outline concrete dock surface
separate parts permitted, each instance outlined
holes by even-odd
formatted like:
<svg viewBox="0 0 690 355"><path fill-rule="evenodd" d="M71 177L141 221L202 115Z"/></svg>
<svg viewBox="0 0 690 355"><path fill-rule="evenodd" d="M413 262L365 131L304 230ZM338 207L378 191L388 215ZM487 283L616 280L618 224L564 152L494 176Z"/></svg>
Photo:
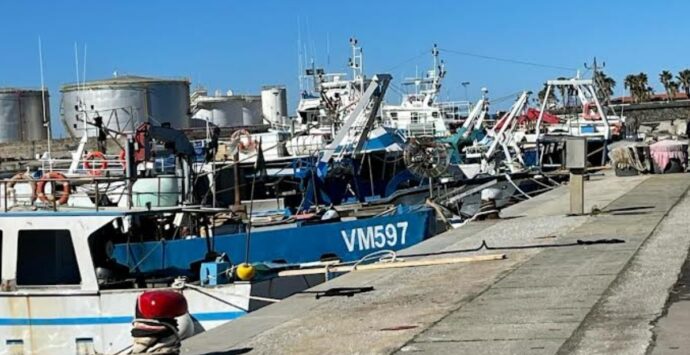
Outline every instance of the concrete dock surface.
<svg viewBox="0 0 690 355"><path fill-rule="evenodd" d="M603 213L581 216L567 216L569 204L568 188L564 186L503 210L501 220L474 222L437 236L399 253L399 257L428 253L425 259L504 253L507 259L406 268L352 272L183 342L183 354L418 354L690 354L690 285L690 263L686 263L690 241L690 201L687 197L690 175L682 174L617 177L608 174L590 178L585 185L585 212L595 207ZM350 297L316 297L312 292L341 287L374 287L373 291L355 294ZM483 241L493 249L459 253L452 252L479 247Z"/></svg>

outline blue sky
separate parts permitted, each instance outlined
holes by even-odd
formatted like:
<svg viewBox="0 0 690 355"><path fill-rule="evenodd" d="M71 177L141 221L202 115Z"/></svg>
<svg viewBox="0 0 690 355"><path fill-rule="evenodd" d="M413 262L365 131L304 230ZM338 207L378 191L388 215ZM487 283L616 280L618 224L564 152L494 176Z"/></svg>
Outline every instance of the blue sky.
<svg viewBox="0 0 690 355"><path fill-rule="evenodd" d="M690 50L686 38L690 30L690 3L686 1L660 1L624 0L566 2L550 0L518 1L464 1L458 0L420 1L303 1L281 0L243 1L132 1L2 1L0 10L0 86L40 87L37 39L40 35L43 43L45 80L51 94L53 122L59 119L59 88L61 84L75 81L74 43L87 46L86 80L110 77L112 73L191 78L193 87L200 84L212 91L232 89L237 93L256 93L266 84L287 84L291 110L295 105L298 93L297 56L298 23L301 28L302 38L317 61L331 70L345 71L349 54L348 37L356 36L364 48L366 73L391 72L396 81L430 65L429 51L433 43L450 50L579 69L595 56L606 63L605 71L618 82L617 93L623 93L622 78L629 73L647 72L652 85L659 91L658 74L663 69L674 71L690 67ZM470 81L469 97L477 97L481 87L487 87L492 97L502 97L525 89L537 91L545 80L559 76L570 76L575 72L484 59L441 51L447 67L444 97L463 99L465 94L459 82Z"/></svg>

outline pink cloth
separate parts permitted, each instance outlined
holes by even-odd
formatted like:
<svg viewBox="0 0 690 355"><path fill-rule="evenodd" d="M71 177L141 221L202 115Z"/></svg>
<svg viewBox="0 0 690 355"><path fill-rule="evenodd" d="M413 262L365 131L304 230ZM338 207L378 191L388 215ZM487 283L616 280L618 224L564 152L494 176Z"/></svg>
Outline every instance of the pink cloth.
<svg viewBox="0 0 690 355"><path fill-rule="evenodd" d="M661 170L664 171L671 159L678 159L685 166L687 159L687 152L684 148L683 144L679 142L671 140L664 140L650 145L650 153L654 161Z"/></svg>

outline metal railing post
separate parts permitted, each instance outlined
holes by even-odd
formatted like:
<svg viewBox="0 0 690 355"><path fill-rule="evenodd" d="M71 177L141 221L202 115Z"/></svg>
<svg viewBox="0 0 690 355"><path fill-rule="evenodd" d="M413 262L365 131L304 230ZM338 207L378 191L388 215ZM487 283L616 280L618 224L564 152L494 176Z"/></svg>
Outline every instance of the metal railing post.
<svg viewBox="0 0 690 355"><path fill-rule="evenodd" d="M100 211L99 210L100 195L99 190L99 186L98 179L96 179L94 180L95 184L95 204L96 212Z"/></svg>

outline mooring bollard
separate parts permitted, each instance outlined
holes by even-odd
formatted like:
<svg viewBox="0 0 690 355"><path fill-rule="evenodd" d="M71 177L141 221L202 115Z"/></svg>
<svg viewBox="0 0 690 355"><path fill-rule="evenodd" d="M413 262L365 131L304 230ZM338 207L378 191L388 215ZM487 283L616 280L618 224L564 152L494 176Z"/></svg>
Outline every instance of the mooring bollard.
<svg viewBox="0 0 690 355"><path fill-rule="evenodd" d="M146 291L138 296L135 308L135 318L133 322L131 334L133 339L133 344L128 354L144 354L148 353L169 354L179 354L182 336L180 329L189 325L180 323L185 317L189 317L187 301L181 292L169 290ZM192 323L188 321L184 323Z"/></svg>

